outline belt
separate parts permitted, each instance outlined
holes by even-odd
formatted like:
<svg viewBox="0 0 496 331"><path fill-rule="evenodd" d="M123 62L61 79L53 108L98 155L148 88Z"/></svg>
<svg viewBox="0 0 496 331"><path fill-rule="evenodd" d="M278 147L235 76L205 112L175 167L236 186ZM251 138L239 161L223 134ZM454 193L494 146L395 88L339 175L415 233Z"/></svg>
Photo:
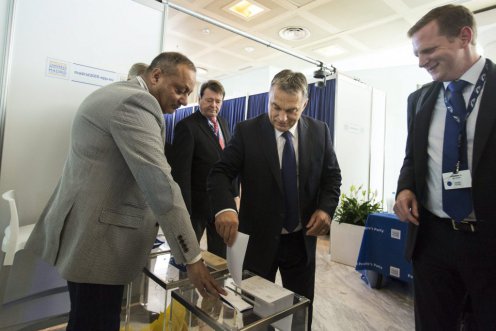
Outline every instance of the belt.
<svg viewBox="0 0 496 331"><path fill-rule="evenodd" d="M469 219L465 219L461 221L456 221L452 219L448 218L441 218L437 216L426 210L426 215L427 217L436 221L440 221L450 225L451 229L455 231L470 232L474 233L477 232L477 222L474 220Z"/></svg>
<svg viewBox="0 0 496 331"><path fill-rule="evenodd" d="M451 221L452 228L457 231L470 232L476 232L477 230L476 225L476 221L471 221L463 220L459 222L454 221L456 220L450 219Z"/></svg>

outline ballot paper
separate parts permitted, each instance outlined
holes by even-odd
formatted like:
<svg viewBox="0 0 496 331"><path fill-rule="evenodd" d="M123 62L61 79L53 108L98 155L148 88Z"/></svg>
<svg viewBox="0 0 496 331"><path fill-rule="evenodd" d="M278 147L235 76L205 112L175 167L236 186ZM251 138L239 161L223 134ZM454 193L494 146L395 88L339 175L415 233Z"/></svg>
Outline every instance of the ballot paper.
<svg viewBox="0 0 496 331"><path fill-rule="evenodd" d="M239 286L242 280L242 272L243 264L248 242L250 236L241 232L238 232L236 239L234 243L231 247L227 246L227 259L228 269L235 283Z"/></svg>
<svg viewBox="0 0 496 331"><path fill-rule="evenodd" d="M242 312L249 309L253 308L253 305L252 305L243 299L242 295L236 292L230 288L229 287L225 287L225 289L227 293L227 295L221 295L221 299L225 301L234 308L239 311Z"/></svg>

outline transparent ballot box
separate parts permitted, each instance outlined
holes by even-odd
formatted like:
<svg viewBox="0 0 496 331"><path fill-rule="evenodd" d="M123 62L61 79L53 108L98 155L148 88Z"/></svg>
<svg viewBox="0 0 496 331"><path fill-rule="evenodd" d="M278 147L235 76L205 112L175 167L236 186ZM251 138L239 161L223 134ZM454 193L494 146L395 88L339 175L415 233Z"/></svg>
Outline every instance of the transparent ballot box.
<svg viewBox="0 0 496 331"><path fill-rule="evenodd" d="M285 330L307 330L308 307L311 301L249 272L245 271L243 275L243 280L240 287L236 286L231 277L227 274L217 278L218 282L229 292L228 300L211 296L203 299L192 285L181 287L171 292L172 299L168 324L168 330Z"/></svg>
<svg viewBox="0 0 496 331"><path fill-rule="evenodd" d="M164 315L171 300L170 295L170 291L179 287L191 285L187 273L183 266L176 264L168 246L165 244L152 250L147 264L144 268L141 284L134 284L134 286L139 286L139 302L131 299L132 285L128 287L128 291L125 309L125 317L123 325L125 331L138 330L142 330L151 325L160 324L156 329L165 330ZM208 269L214 278L220 277L228 272L226 268L222 269L215 269L207 264ZM224 267L218 263L214 267Z"/></svg>

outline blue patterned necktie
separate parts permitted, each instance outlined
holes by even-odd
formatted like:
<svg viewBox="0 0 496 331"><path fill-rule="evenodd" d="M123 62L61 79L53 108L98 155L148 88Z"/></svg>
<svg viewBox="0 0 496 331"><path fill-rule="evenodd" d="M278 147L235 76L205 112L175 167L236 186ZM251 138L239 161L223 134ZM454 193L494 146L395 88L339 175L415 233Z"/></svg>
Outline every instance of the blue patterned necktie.
<svg viewBox="0 0 496 331"><path fill-rule="evenodd" d="M446 121L444 133L442 173L455 172L457 162L460 161L460 165L459 170L468 170L466 133L461 131L467 127L464 125L467 112L466 105L462 94L463 90L469 83L462 80L452 82L447 86L450 93L447 103L452 107L452 113L448 110L446 114ZM461 221L467 217L471 212L473 208L472 204L471 189L467 188L445 190L443 183L442 197L443 209L450 217L456 221ZM466 137L460 143L459 140L462 136ZM455 117L460 120L455 120ZM461 149L458 145L461 144Z"/></svg>
<svg viewBox="0 0 496 331"><path fill-rule="evenodd" d="M282 162L282 166L281 171L284 190L285 206L285 217L283 226L288 232L292 232L299 224L299 206L297 182L297 173L295 152L292 139L292 135L288 130L282 134L286 141L283 149Z"/></svg>

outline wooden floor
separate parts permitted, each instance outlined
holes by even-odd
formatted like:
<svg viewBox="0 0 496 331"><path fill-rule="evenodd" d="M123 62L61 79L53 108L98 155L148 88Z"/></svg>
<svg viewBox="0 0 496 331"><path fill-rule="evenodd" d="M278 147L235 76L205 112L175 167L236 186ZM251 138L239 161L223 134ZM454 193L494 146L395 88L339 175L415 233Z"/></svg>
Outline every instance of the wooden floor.
<svg viewBox="0 0 496 331"><path fill-rule="evenodd" d="M413 297L411 285L397 281L387 280L381 289L371 289L361 278L361 274L348 266L330 261L329 248L329 237L321 237L318 241L317 255L315 299L314 306L313 330L331 331L352 330L386 330L390 331L405 330L414 330Z"/></svg>
<svg viewBox="0 0 496 331"><path fill-rule="evenodd" d="M329 248L329 236L319 237L317 253L316 281L313 324L312 330L317 331L379 330L398 331L403 330L407 331L414 330L413 303L411 286L401 282L391 280L383 282L383 287L379 289L371 289L361 277L360 273L348 266L330 261ZM150 285L148 309L154 310L163 309L164 292L157 288ZM138 323L132 323L130 330L146 330L145 325ZM49 330L65 330L64 325Z"/></svg>

